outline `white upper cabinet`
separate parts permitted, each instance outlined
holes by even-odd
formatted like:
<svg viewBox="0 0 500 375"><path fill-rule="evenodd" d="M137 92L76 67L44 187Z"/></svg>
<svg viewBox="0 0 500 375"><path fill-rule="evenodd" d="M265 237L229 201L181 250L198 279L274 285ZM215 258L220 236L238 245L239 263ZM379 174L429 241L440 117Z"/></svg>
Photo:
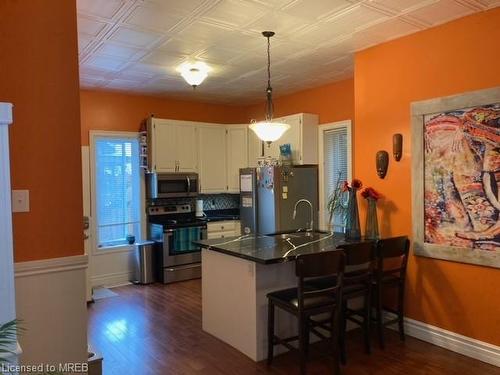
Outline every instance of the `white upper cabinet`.
<svg viewBox="0 0 500 375"><path fill-rule="evenodd" d="M197 140L197 125L189 124L180 124L176 126L177 130L177 150L178 172L196 172L198 169L198 157L197 148L195 147Z"/></svg>
<svg viewBox="0 0 500 375"><path fill-rule="evenodd" d="M226 127L226 148L227 170L227 185L228 192L239 193L239 169L248 167L248 127L245 125L230 125Z"/></svg>
<svg viewBox="0 0 500 375"><path fill-rule="evenodd" d="M301 113L274 119L277 121L284 122L290 125L290 129L284 133L282 137L269 146L265 143L264 150L265 156L280 159L280 151L279 146L288 143L291 145L293 164L318 164L318 158L317 154L318 144L318 116L313 114ZM253 135L255 141L249 142L249 149L252 153L250 154L252 159L249 163L252 167L256 165L256 158L260 156L261 152L260 147L260 143L255 135Z"/></svg>
<svg viewBox="0 0 500 375"><path fill-rule="evenodd" d="M250 167L257 167L257 162L258 158L262 156L262 142L257 136L254 131L249 128L248 129L248 158L249 156L248 165Z"/></svg>
<svg viewBox="0 0 500 375"><path fill-rule="evenodd" d="M203 193L218 193L227 191L227 173L226 150L226 130L225 126L213 124L202 126L198 126L199 137L198 141L199 155L199 163L200 191Z"/></svg>
<svg viewBox="0 0 500 375"><path fill-rule="evenodd" d="M190 122L185 121L165 120L152 118L148 120L148 147L150 170L156 172L196 172L198 168L197 165L197 127Z"/></svg>

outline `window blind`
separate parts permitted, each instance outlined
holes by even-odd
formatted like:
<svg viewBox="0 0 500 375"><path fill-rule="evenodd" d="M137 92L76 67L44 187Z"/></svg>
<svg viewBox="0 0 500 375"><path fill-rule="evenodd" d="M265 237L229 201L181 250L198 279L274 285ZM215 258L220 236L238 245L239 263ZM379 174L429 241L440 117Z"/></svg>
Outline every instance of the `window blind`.
<svg viewBox="0 0 500 375"><path fill-rule="evenodd" d="M98 137L95 140L95 175L97 235L97 246L101 247L125 244L127 235L133 235L139 238L140 230L140 211L139 144L137 139L130 138Z"/></svg>
<svg viewBox="0 0 500 375"><path fill-rule="evenodd" d="M348 141L347 130L346 126L341 128L331 129L324 132L324 177L324 190L327 203L336 185L339 175L342 182L348 179ZM332 223L334 227L334 230L340 230L344 225L344 219L342 214L336 213L333 217Z"/></svg>

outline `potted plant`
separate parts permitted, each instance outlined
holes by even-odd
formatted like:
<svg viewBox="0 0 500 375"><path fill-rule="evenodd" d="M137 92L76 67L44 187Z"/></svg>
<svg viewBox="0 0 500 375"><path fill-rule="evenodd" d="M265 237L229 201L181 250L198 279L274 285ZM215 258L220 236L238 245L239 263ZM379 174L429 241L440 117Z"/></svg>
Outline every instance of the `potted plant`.
<svg viewBox="0 0 500 375"><path fill-rule="evenodd" d="M348 202L348 196L344 188L344 183L342 180L342 173L343 172L339 171L337 177L336 183L334 188L328 199L327 205L327 209L329 213L329 217L328 224L333 233L334 222L333 224L334 215L340 215L342 219L343 227L345 230L345 216L347 212Z"/></svg>

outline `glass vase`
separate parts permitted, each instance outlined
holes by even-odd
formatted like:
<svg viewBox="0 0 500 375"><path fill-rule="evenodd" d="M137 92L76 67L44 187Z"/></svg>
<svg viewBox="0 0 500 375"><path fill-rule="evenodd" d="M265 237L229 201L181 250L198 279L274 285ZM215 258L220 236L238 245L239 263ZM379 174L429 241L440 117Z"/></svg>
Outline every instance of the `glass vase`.
<svg viewBox="0 0 500 375"><path fill-rule="evenodd" d="M372 198L367 198L368 207L367 211L365 231L365 238L374 240L379 239L379 232L377 214L376 204L376 200Z"/></svg>
<svg viewBox="0 0 500 375"><path fill-rule="evenodd" d="M349 197L347 210L346 217L346 231L345 235L346 239L361 239L360 223L358 206L357 199L357 189L352 188L349 191Z"/></svg>

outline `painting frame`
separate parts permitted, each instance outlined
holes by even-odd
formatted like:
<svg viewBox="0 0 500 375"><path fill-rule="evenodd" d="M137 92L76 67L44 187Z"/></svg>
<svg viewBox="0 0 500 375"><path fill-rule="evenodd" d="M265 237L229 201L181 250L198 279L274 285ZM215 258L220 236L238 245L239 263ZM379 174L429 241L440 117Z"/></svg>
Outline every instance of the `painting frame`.
<svg viewBox="0 0 500 375"><path fill-rule="evenodd" d="M500 86L482 90L467 92L462 94L415 102L410 104L411 116L412 172L412 208L413 250L415 255L464 263L500 268L500 253L470 248L428 243L425 242L424 211L424 187L425 175L424 128L425 124L424 119L426 115L452 111L467 108L500 103Z"/></svg>

